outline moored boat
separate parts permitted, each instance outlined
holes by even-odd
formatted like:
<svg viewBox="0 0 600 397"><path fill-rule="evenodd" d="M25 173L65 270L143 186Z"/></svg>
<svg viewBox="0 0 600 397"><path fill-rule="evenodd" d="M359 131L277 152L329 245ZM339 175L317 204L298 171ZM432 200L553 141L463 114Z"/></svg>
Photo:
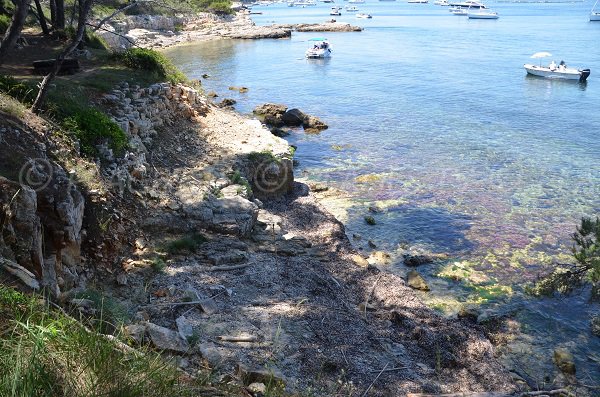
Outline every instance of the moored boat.
<svg viewBox="0 0 600 397"><path fill-rule="evenodd" d="M449 1L449 5L452 7L470 8L475 9L487 8L486 5L480 2L472 0L469 0L461 2Z"/></svg>
<svg viewBox="0 0 600 397"><path fill-rule="evenodd" d="M335 6L331 8L330 15L335 16L341 16L341 7L335 7Z"/></svg>
<svg viewBox="0 0 600 397"><path fill-rule="evenodd" d="M345 8L347 12L357 12L359 10L358 7L354 6L346 6Z"/></svg>
<svg viewBox="0 0 600 397"><path fill-rule="evenodd" d="M365 13L357 13L356 16L357 18L370 19L372 18L371 14Z"/></svg>
<svg viewBox="0 0 600 397"><path fill-rule="evenodd" d="M498 13L496 12L485 10L480 10L478 11L467 11L467 15L469 19L498 19L499 17Z"/></svg>
<svg viewBox="0 0 600 397"><path fill-rule="evenodd" d="M598 0L597 0L591 10L589 20L592 21L600 21L600 11L596 11L595 9L597 4L598 4Z"/></svg>
<svg viewBox="0 0 600 397"><path fill-rule="evenodd" d="M461 7L450 7L448 11L454 15L462 16L463 15L467 15L467 10Z"/></svg>

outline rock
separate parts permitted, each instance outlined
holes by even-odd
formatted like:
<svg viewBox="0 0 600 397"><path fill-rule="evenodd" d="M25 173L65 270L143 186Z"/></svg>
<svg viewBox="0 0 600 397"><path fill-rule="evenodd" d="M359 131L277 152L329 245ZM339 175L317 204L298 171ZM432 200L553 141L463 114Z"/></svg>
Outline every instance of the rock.
<svg viewBox="0 0 600 397"><path fill-rule="evenodd" d="M184 316L180 316L176 320L175 319L179 334L180 335L182 339L188 341L194 334L193 326L192 325Z"/></svg>
<svg viewBox="0 0 600 397"><path fill-rule="evenodd" d="M387 264L391 263L391 256L390 254L383 251L376 251L372 252L367 261L371 264Z"/></svg>
<svg viewBox="0 0 600 397"><path fill-rule="evenodd" d="M218 308L215 301L211 298L206 298L202 300L199 304L202 310L209 315L218 312Z"/></svg>
<svg viewBox="0 0 600 397"><path fill-rule="evenodd" d="M146 330L146 325L144 324L132 324L124 327L125 334L132 339L137 343L140 344L143 342Z"/></svg>
<svg viewBox="0 0 600 397"><path fill-rule="evenodd" d="M304 121L307 116L301 110L294 108L286 111L281 117L281 119L285 125L292 126L298 126L303 125Z"/></svg>
<svg viewBox="0 0 600 397"><path fill-rule="evenodd" d="M285 385L285 381L283 376L279 370L275 369L252 369L240 363L239 362L237 369L237 374L240 378L244 385L249 385L253 383L260 383L269 384L273 386L281 386Z"/></svg>
<svg viewBox="0 0 600 397"><path fill-rule="evenodd" d="M211 91L207 93L207 97L211 98L215 98L219 96L218 95L215 91Z"/></svg>
<svg viewBox="0 0 600 397"><path fill-rule="evenodd" d="M256 382L254 382L247 386L247 390L251 393L255 395L264 395L266 392L266 387L264 383Z"/></svg>
<svg viewBox="0 0 600 397"><path fill-rule="evenodd" d="M565 348L556 348L553 355L553 359L556 365L564 374L571 375L575 375L576 369L573 355L570 351Z"/></svg>
<svg viewBox="0 0 600 397"><path fill-rule="evenodd" d="M233 99L227 98L225 98L217 105L220 107L232 107L238 102Z"/></svg>
<svg viewBox="0 0 600 397"><path fill-rule="evenodd" d="M289 130L285 130L279 127L273 127L269 129L273 135L284 138L285 137L290 135L290 131Z"/></svg>
<svg viewBox="0 0 600 397"><path fill-rule="evenodd" d="M354 263L361 267L366 267L370 264L369 263L365 258L360 255L356 254L353 254L352 257L352 261L353 259Z"/></svg>
<svg viewBox="0 0 600 397"><path fill-rule="evenodd" d="M373 248L377 248L377 246L372 240L368 240L368 245L369 247L375 249Z"/></svg>
<svg viewBox="0 0 600 397"><path fill-rule="evenodd" d="M232 264L242 263L247 261L248 257L246 253L239 250L232 249L226 252L221 252L208 254L208 258L211 263L215 265Z"/></svg>
<svg viewBox="0 0 600 397"><path fill-rule="evenodd" d="M364 218L365 222L369 225L375 225L376 223L374 217L370 216L365 216Z"/></svg>
<svg viewBox="0 0 600 397"><path fill-rule="evenodd" d="M315 130L320 131L324 130L328 128L328 125L323 122L315 116L305 115L305 117L303 120L302 124L304 129L307 130Z"/></svg>
<svg viewBox="0 0 600 397"><path fill-rule="evenodd" d="M212 213L212 218L210 221L209 228L218 232L243 236L249 235L254 226L258 216L259 208L252 202L240 196L234 196L236 197L211 199L209 203L209 207Z"/></svg>
<svg viewBox="0 0 600 397"><path fill-rule="evenodd" d="M591 330L593 334L599 337L600 337L600 315L596 315L598 316L594 316L591 321Z"/></svg>
<svg viewBox="0 0 600 397"><path fill-rule="evenodd" d="M166 350L185 353L189 350L189 346L186 340L183 340L178 332L157 325L152 323L147 323L146 330L154 346L161 350Z"/></svg>
<svg viewBox="0 0 600 397"><path fill-rule="evenodd" d="M423 277L415 270L411 270L408 274L407 277L407 282L408 286L414 289L420 290L423 291L429 291L430 289Z"/></svg>
<svg viewBox="0 0 600 397"><path fill-rule="evenodd" d="M404 264L407 266L412 267L416 267L425 264L431 263L434 261L431 257L424 255L404 254Z"/></svg>

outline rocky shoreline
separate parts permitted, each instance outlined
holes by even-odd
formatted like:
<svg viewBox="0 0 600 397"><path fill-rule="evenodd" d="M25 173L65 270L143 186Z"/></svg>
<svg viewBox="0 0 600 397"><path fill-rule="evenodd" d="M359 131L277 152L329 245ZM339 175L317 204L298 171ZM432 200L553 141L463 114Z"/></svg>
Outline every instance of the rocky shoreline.
<svg viewBox="0 0 600 397"><path fill-rule="evenodd" d="M326 21L322 23L308 24L303 23L295 24L275 24L267 26L257 26L251 21L249 13L239 12L233 16L220 17L213 14L201 14L191 17L169 17L144 15L140 16L129 16L122 20L114 23L105 30L97 32L108 44L111 48L118 49L130 48L134 45L149 48L165 48L177 45L217 39L275 39L290 38L293 31L304 32L362 32L362 27L334 21Z"/></svg>

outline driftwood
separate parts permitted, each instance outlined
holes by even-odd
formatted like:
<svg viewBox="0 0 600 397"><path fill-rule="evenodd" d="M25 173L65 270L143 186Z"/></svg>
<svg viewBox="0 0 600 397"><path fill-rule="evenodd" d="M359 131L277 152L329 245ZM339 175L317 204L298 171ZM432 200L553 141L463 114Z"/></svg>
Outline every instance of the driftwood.
<svg viewBox="0 0 600 397"><path fill-rule="evenodd" d="M53 68L56 62L56 59L50 59L48 60L38 60L33 62L33 66L35 73L40 74L46 74L50 72ZM80 66L79 61L73 58L69 58L64 60L59 70L58 74L72 74L79 70Z"/></svg>
<svg viewBox="0 0 600 397"><path fill-rule="evenodd" d="M36 290L40 288L39 282L36 280L36 276L28 270L14 262L4 258L0 257L0 268L4 270L18 278L26 285L30 288Z"/></svg>

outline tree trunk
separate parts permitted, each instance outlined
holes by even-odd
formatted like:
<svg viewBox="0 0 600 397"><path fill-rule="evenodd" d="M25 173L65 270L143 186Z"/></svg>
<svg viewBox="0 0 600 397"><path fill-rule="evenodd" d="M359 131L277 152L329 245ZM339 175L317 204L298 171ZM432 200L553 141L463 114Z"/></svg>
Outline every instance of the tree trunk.
<svg viewBox="0 0 600 397"><path fill-rule="evenodd" d="M50 15L50 20L54 30L55 28L56 30L56 4L55 0L51 0L49 1Z"/></svg>
<svg viewBox="0 0 600 397"><path fill-rule="evenodd" d="M65 58L67 57L75 50L82 39L85 29L87 16L94 0L78 0L79 4L79 14L78 18L77 31L75 36L71 42L56 59L54 66L51 72L47 75L43 79L37 96L32 106L32 111L37 114L41 111L42 107L45 102L51 82L53 81L61 67Z"/></svg>
<svg viewBox="0 0 600 397"><path fill-rule="evenodd" d="M40 25L41 28L44 35L49 35L49 31L45 16L39 0L34 0L35 2L36 9L37 13L37 17L39 21Z"/></svg>
<svg viewBox="0 0 600 397"><path fill-rule="evenodd" d="M19 38L27 16L31 0L17 0L15 4L15 8L10 25L7 30L5 35L0 44L0 66L4 62L7 54L14 46Z"/></svg>
<svg viewBox="0 0 600 397"><path fill-rule="evenodd" d="M55 21L54 28L57 29L64 29L65 27L65 15L64 0L54 0L55 6L56 19Z"/></svg>

